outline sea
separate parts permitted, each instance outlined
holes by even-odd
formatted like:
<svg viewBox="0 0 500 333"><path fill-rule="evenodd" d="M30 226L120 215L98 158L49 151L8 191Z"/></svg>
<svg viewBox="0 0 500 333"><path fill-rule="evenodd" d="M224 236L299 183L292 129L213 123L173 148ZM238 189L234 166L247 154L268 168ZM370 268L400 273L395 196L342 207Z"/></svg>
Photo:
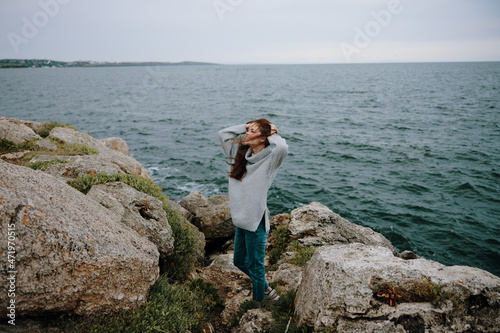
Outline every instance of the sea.
<svg viewBox="0 0 500 333"><path fill-rule="evenodd" d="M319 65L211 65L140 67L40 68L0 70L0 116L37 121L57 121L69 124L97 138L122 137L128 144L132 156L145 166L153 179L172 200L178 201L194 190L208 196L227 194L227 164L216 134L220 129L259 118L269 118L289 144L289 152L269 192L268 204L272 215L289 212L311 202L319 202L351 222L371 228L387 237L398 251L410 250L423 257L449 265L465 265L480 268L500 277L500 62L472 63L323 64Z"/></svg>

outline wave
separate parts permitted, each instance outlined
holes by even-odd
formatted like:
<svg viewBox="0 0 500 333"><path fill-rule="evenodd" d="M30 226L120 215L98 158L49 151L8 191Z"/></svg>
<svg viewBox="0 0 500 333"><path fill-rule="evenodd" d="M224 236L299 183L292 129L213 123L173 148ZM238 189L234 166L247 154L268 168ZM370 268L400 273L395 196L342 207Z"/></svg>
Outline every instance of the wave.
<svg viewBox="0 0 500 333"><path fill-rule="evenodd" d="M328 149L325 153L317 155L317 156L324 157L331 160L356 160L358 159L351 154L349 154L341 153L329 150Z"/></svg>
<svg viewBox="0 0 500 333"><path fill-rule="evenodd" d="M409 210L418 212L423 213L433 213L433 209L419 205L411 204L406 204L401 207L403 207Z"/></svg>
<svg viewBox="0 0 500 333"><path fill-rule="evenodd" d="M472 161L476 162L480 161L482 163L488 163L488 162L492 157L491 155L482 151L476 150L469 150L471 151L463 152L459 152L455 154L456 159Z"/></svg>
<svg viewBox="0 0 500 333"><path fill-rule="evenodd" d="M452 186L451 191L457 193L455 194L460 194L464 196L471 197L471 196L476 197L483 197L481 191L478 190L474 185L469 182L465 182L458 185Z"/></svg>
<svg viewBox="0 0 500 333"><path fill-rule="evenodd" d="M359 90L335 90L337 91L333 91L333 93L340 94L365 94L369 93L369 91Z"/></svg>
<svg viewBox="0 0 500 333"><path fill-rule="evenodd" d="M405 184L401 186L404 189L414 194L416 194L420 195L424 193L428 193L432 192L430 188L421 184L413 183L408 183L410 184Z"/></svg>
<svg viewBox="0 0 500 333"><path fill-rule="evenodd" d="M336 144L334 145L342 146L351 147L357 150L362 151L367 151L380 152L384 150L382 147L371 145L370 144L356 143L349 141L338 141L334 143Z"/></svg>

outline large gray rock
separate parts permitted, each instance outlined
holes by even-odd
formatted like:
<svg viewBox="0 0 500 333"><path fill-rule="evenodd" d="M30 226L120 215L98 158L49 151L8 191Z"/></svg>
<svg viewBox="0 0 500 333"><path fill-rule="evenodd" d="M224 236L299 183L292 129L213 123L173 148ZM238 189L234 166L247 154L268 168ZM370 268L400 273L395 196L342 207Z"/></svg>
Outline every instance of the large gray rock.
<svg viewBox="0 0 500 333"><path fill-rule="evenodd" d="M180 205L190 212L193 215L192 222L205 236L206 240L211 240L229 238L234 236L235 228L232 222L229 205L229 200L228 196L220 195L215 195L209 198L205 197L199 192L192 192L180 201Z"/></svg>
<svg viewBox="0 0 500 333"><path fill-rule="evenodd" d="M39 122L26 120L22 120L14 118L12 118L0 117L0 120L7 120L13 123L18 124L22 124L30 128L36 133L37 133L42 129L45 127L50 125L50 123L46 122Z"/></svg>
<svg viewBox="0 0 500 333"><path fill-rule="evenodd" d="M56 138L69 143L74 143L86 145L96 149L100 155L89 155L72 158L73 164L69 164L65 165L66 169L63 173L63 177L67 171L76 175L84 174L90 171L102 172L110 174L110 172L137 175L143 177L150 178L147 171L137 160L119 151L107 147L104 142L96 139L85 133L81 133L70 128L56 127L49 133L49 138ZM55 174L60 176L61 166L59 165L56 169L50 168L46 171L52 174L52 170L56 170ZM38 157L32 161L43 159L47 159L49 157Z"/></svg>
<svg viewBox="0 0 500 333"><path fill-rule="evenodd" d="M429 331L434 332L497 332L500 325L500 278L480 269L462 266L445 266L439 263L421 258L412 260L405 260L393 255L392 251L385 247L369 246L358 243L328 246L319 248L307 265L302 281L297 293L295 317L299 325L304 323L315 328L332 326L338 332L425 332ZM433 299L436 304L432 304L431 300L418 302L414 299L410 299L405 302L398 298L394 298L396 307L375 296L383 289L387 295L386 288L400 288L396 294L404 295L400 290L410 290L417 287L424 291L426 285L429 294L442 297Z"/></svg>
<svg viewBox="0 0 500 333"><path fill-rule="evenodd" d="M297 208L290 213L291 219L288 225L292 238L297 239L304 245L309 246L317 246L347 243L362 243L368 245L385 246L395 253L396 251L388 239L369 228L361 226L351 223L332 211L327 207L317 202L313 202L307 205Z"/></svg>
<svg viewBox="0 0 500 333"><path fill-rule="evenodd" d="M110 149L120 152L125 155L130 156L131 156L129 150L128 144L121 138L117 137L109 137L111 138L107 138L99 140L104 146Z"/></svg>
<svg viewBox="0 0 500 333"><path fill-rule="evenodd" d="M291 217L289 213L282 213L272 217L270 221L270 228L271 230L275 229L280 226L286 226L288 229L288 227Z"/></svg>
<svg viewBox="0 0 500 333"><path fill-rule="evenodd" d="M304 268L305 267L301 267L287 263L282 263L276 271L267 271L266 276L266 281L269 283L277 283L280 287L280 291L287 293L292 291L296 292L301 284Z"/></svg>
<svg viewBox="0 0 500 333"><path fill-rule="evenodd" d="M14 298L17 316L37 316L49 313L66 312L81 314L99 313L139 307L144 301L151 286L159 276L158 260L160 256L155 245L112 217L107 209L75 189L42 172L0 161L0 234L5 235L0 240L0 256L2 264L8 262L8 232L13 232L11 241L15 243L14 259L11 267L4 264L0 267L0 279L5 282L11 275L10 271L15 271L15 298L8 296L8 283L0 283L0 316L5 317L8 303Z"/></svg>
<svg viewBox="0 0 500 333"><path fill-rule="evenodd" d="M33 131L30 127L26 126L23 122L16 119L10 118L0 118L0 139L10 140L16 144L21 144L28 140L38 140L42 138Z"/></svg>
<svg viewBox="0 0 500 333"><path fill-rule="evenodd" d="M239 273L243 272L242 271L234 265L233 261L234 257L233 253L229 253L227 254L219 254L211 256L211 259L213 259L212 264L211 262L210 267L217 267L223 269L227 271L231 271Z"/></svg>
<svg viewBox="0 0 500 333"><path fill-rule="evenodd" d="M73 129L65 127L55 127L50 131L48 138L55 138L64 141L68 143L75 143L89 146L96 149L103 148L107 147L102 142L86 133L81 133Z"/></svg>
<svg viewBox="0 0 500 333"><path fill-rule="evenodd" d="M172 233L171 227L169 223L161 201L156 198L138 191L132 187L122 182L109 182L111 183L93 185L87 196L95 200L110 211L114 218L126 225L139 234L143 236L156 245L160 254L160 260L164 260L168 256L172 254L174 249L174 239Z"/></svg>

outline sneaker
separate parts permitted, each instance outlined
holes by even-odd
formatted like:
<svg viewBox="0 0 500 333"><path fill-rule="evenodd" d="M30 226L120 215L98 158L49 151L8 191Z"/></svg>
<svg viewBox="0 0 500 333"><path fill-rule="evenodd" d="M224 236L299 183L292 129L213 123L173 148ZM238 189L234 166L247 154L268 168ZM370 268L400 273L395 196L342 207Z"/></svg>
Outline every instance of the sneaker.
<svg viewBox="0 0 500 333"><path fill-rule="evenodd" d="M274 289L272 289L268 292L265 292L264 295L266 299L274 301L278 300L280 297Z"/></svg>

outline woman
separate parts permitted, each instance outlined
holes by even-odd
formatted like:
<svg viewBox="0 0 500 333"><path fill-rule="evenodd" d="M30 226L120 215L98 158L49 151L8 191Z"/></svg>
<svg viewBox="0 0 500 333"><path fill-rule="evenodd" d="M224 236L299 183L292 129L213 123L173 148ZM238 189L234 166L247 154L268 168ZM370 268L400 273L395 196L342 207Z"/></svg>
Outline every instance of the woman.
<svg viewBox="0 0 500 333"><path fill-rule="evenodd" d="M230 161L231 169L229 173L229 196L232 221L236 227L234 243L234 264L252 279L253 300L261 302L264 297L276 301L279 297L274 289L270 288L265 279L265 267L264 262L266 242L270 227L267 211L267 192L279 168L288 152L288 147L285 140L278 135L275 126L265 119L257 119L244 124L233 126L219 131L218 135L225 153Z"/></svg>

